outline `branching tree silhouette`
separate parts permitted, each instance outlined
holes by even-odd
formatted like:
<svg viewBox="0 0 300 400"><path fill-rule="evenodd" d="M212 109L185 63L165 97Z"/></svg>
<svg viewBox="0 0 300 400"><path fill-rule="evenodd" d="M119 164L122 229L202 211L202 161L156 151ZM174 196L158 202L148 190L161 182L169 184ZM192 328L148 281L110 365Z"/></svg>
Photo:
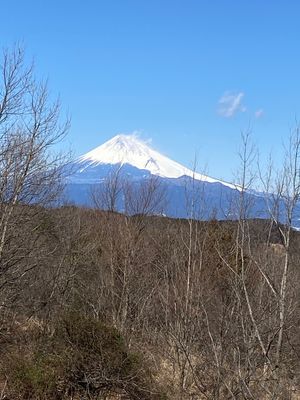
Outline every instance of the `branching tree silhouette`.
<svg viewBox="0 0 300 400"><path fill-rule="evenodd" d="M59 101L51 101L46 82L39 82L34 76L33 66L26 64L24 50L17 46L11 49L4 50L0 67L0 289L12 283L26 272L35 267L37 263L30 260L30 249L24 249L24 243L17 243L15 239L20 228L26 230L26 225L24 225L25 215L29 210L23 205L35 204L36 206L50 204L56 199L61 189L61 167L64 157L54 153L53 146L63 139L67 132L69 125L69 119L61 123L60 118L60 106ZM31 231L26 233L35 237L38 231L37 227L30 227ZM24 257L27 261L23 263Z"/></svg>

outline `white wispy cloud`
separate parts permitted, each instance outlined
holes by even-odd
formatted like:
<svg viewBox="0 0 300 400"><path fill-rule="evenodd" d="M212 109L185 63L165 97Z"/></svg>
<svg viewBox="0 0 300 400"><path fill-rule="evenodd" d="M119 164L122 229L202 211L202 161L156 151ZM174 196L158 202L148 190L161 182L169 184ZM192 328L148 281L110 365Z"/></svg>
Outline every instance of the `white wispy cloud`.
<svg viewBox="0 0 300 400"><path fill-rule="evenodd" d="M218 102L218 114L224 117L229 118L233 116L238 112L244 112L246 111L246 107L242 104L242 101L244 97L244 93L242 92L235 93L233 92L225 92L221 97Z"/></svg>
<svg viewBox="0 0 300 400"><path fill-rule="evenodd" d="M262 109L257 109L259 110L255 111L254 115L256 119L257 119L261 118L264 114L264 110Z"/></svg>

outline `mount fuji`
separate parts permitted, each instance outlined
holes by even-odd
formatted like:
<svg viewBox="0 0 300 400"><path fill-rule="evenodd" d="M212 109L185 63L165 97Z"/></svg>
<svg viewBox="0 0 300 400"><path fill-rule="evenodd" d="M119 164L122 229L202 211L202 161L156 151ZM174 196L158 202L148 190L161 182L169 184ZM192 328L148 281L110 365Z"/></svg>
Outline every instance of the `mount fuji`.
<svg viewBox="0 0 300 400"><path fill-rule="evenodd" d="M121 134L116 136L102 145L85 154L78 159L78 164L82 166L79 170L79 174L90 172L96 172L95 168L105 165L123 165L127 164L140 170L147 171L151 174L164 178L179 178L185 176L190 177L196 180L212 183L220 183L235 190L236 186L195 172L172 160L161 154L133 135L125 135Z"/></svg>
<svg viewBox="0 0 300 400"><path fill-rule="evenodd" d="M163 190L165 195L164 208L152 211L172 217L185 218L192 215L197 218L206 219L212 217L220 219L237 218L237 203L239 199L241 190L240 186L210 177L191 170L161 154L134 135L128 135L120 134L105 143L83 155L68 165L66 176L66 196L68 201L77 205L92 207L93 203L91 194L94 188L104 191L109 177L115 171L120 171L121 178L131 185L136 191L154 179ZM248 193L249 200L255 197L254 208L257 215L263 208L263 197ZM117 210L121 212L126 211L124 193L121 189L117 203Z"/></svg>

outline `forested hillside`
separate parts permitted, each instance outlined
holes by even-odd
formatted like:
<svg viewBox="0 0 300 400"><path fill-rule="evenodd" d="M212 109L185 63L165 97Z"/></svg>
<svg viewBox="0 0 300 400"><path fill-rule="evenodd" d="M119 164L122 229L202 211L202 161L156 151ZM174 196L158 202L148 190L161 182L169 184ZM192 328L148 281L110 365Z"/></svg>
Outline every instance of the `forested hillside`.
<svg viewBox="0 0 300 400"><path fill-rule="evenodd" d="M282 228L269 221L257 220L229 222L180 220L140 215L129 217L117 213L68 207L53 209L21 206L15 209L12 221L16 218L19 223L10 225L2 257L1 292L1 353L0 362L2 399L99 399L112 398L145 399L281 399L298 398L300 368L299 313L299 234L292 231L289 248L282 241ZM282 297L283 276L287 256L289 267L286 283L286 296ZM281 326L282 301L286 318Z"/></svg>

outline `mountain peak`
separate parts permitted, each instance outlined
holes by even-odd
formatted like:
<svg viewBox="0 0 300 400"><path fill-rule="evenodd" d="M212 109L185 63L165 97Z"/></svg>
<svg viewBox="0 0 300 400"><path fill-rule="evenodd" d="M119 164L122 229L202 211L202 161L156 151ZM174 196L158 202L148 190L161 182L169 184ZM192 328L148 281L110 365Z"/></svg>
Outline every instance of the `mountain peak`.
<svg viewBox="0 0 300 400"><path fill-rule="evenodd" d="M152 175L156 175L165 178L178 178L184 176L188 176L198 180L214 183L218 182L235 189L236 186L195 172L161 154L152 148L146 143L135 135L118 134L100 146L85 154L78 159L79 164L84 164L82 171L88 168L92 168L103 164L108 165L123 164L128 164L139 169L149 171Z"/></svg>
<svg viewBox="0 0 300 400"><path fill-rule="evenodd" d="M126 147L139 146L143 145L143 142L137 138L137 136L133 134L129 135L123 134L118 134L104 144L112 146Z"/></svg>
<svg viewBox="0 0 300 400"><path fill-rule="evenodd" d="M124 156L124 162L128 156L128 153L139 153L137 154L143 153L148 154L150 149L148 145L137 137L136 135L132 134L131 135L119 134L114 137L102 145L95 149L95 152L98 148L98 150L103 149L105 145L106 150L109 150L115 153L121 153L120 156Z"/></svg>
<svg viewBox="0 0 300 400"><path fill-rule="evenodd" d="M157 153L152 149L148 145L133 134L131 135L119 134L117 135L100 146L87 153L79 158L79 162L85 162L89 161L95 165L104 164L130 164L141 169L147 169L145 167L153 157L153 152Z"/></svg>

